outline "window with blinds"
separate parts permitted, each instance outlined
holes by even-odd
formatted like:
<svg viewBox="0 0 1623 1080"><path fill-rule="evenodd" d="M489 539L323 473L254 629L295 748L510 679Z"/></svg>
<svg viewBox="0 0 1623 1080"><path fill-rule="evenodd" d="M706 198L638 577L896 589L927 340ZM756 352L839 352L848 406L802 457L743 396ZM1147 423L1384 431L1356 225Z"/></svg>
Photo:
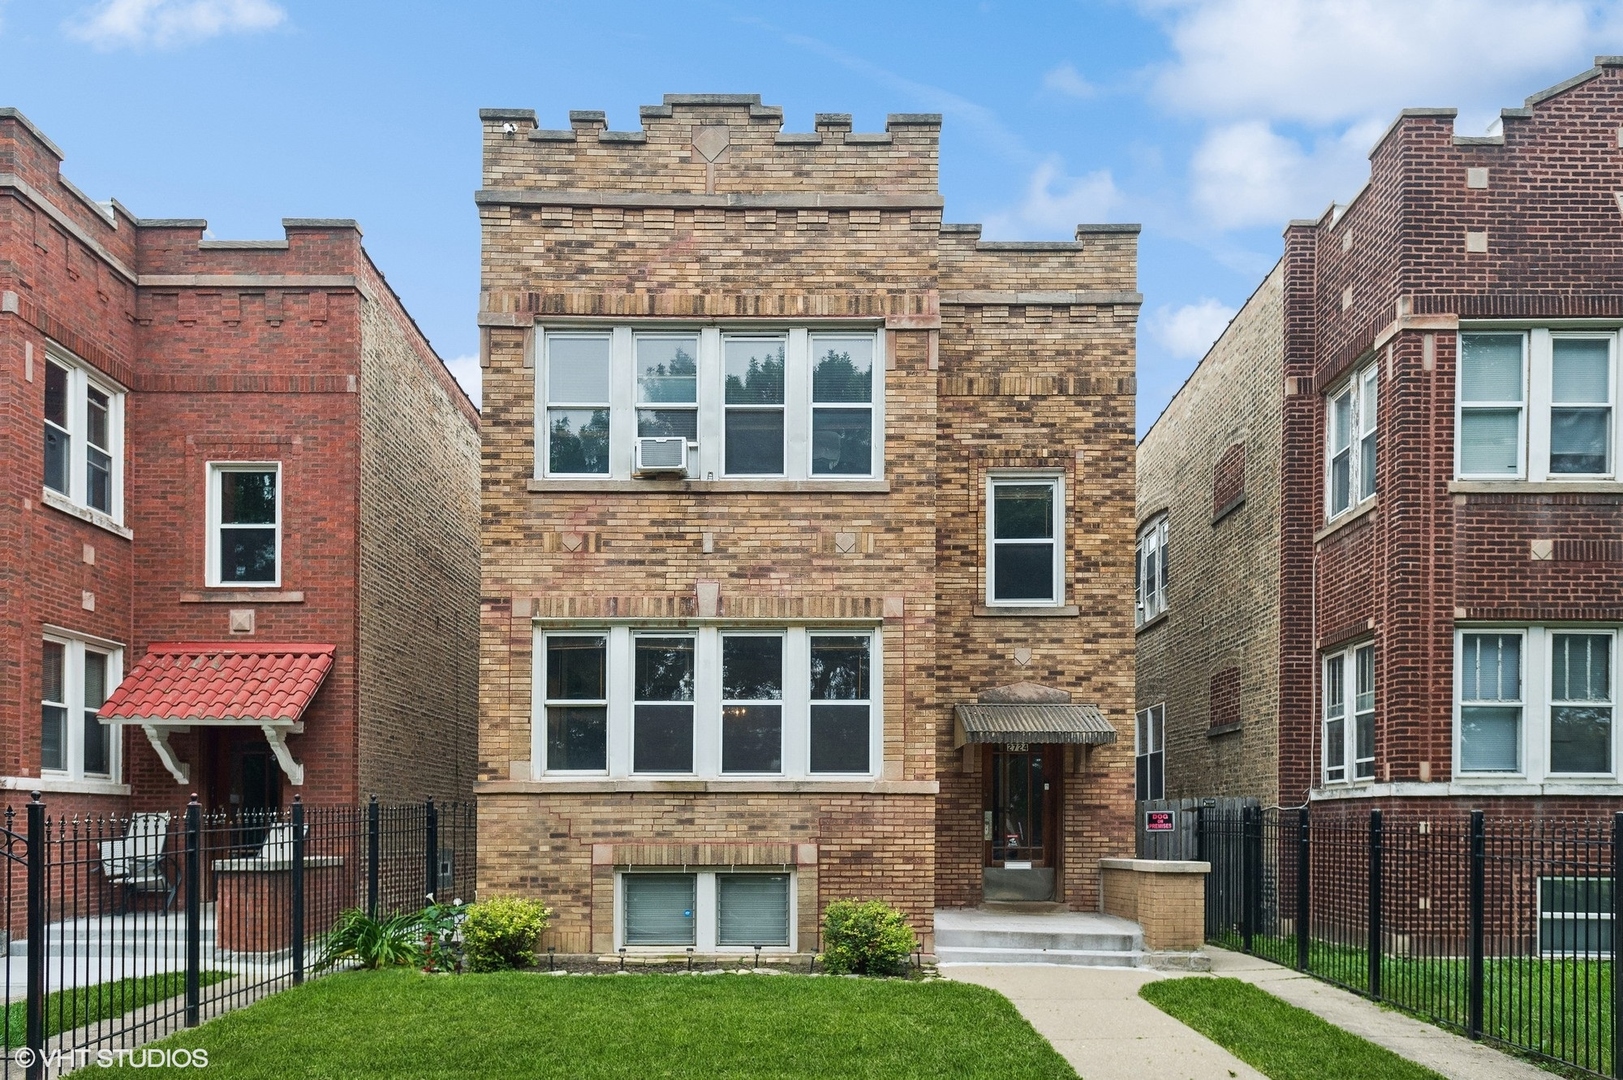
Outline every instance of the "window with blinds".
<svg viewBox="0 0 1623 1080"><path fill-rule="evenodd" d="M789 876L785 874L717 874L717 943L721 946L787 946L789 942Z"/></svg>
<svg viewBox="0 0 1623 1080"><path fill-rule="evenodd" d="M625 874L622 879L624 944L628 946L690 946L695 944L696 874Z"/></svg>

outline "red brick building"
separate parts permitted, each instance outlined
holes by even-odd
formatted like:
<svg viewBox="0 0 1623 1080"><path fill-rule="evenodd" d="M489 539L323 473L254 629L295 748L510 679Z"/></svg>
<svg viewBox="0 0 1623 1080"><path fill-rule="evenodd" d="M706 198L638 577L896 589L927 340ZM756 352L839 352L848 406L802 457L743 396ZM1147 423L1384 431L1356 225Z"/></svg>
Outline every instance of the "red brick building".
<svg viewBox="0 0 1623 1080"><path fill-rule="evenodd" d="M59 174L61 152L16 110L0 110L0 654L0 787L44 790L54 811L173 808L195 790L210 808L278 807L299 791L312 802L470 794L477 699L478 415L368 257L354 221L286 219L284 241L207 240L203 220L140 220L119 204L93 202Z"/></svg>
<svg viewBox="0 0 1623 1080"><path fill-rule="evenodd" d="M1138 694L1141 757L1171 797L1229 794L1360 811L1379 805L1437 816L1479 807L1501 816L1595 818L1619 807L1618 666L1623 610L1623 427L1618 424L1619 339L1623 314L1623 58L1601 57L1594 68L1505 111L1489 136L1457 134L1452 110L1406 109L1372 151L1370 181L1350 204L1287 227L1284 258L1141 443L1139 501L1141 568ZM1270 558L1246 580L1231 580L1224 567L1266 550ZM1227 781L1261 761L1242 792Z"/></svg>

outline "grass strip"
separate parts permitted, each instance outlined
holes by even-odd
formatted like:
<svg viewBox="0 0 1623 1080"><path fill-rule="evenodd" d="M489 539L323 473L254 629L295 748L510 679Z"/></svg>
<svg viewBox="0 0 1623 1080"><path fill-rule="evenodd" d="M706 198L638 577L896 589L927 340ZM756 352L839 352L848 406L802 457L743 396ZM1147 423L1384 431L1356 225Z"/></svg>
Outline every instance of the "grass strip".
<svg viewBox="0 0 1623 1080"><path fill-rule="evenodd" d="M975 985L943 980L916 981L750 974L558 976L530 973L430 976L409 970L338 973L281 993L150 1046L207 1050L209 1070L236 1080L451 1078L559 1077L716 1080L953 1077L968 1080L1076 1080L1076 1073L1002 995ZM108 1077L148 1075L126 1065L100 1074Z"/></svg>
<svg viewBox="0 0 1623 1080"><path fill-rule="evenodd" d="M1438 1074L1339 1028L1252 985L1235 979L1190 977L1159 980L1145 984L1139 992L1143 998L1220 1045L1273 1080L1443 1080Z"/></svg>
<svg viewBox="0 0 1623 1080"><path fill-rule="evenodd" d="M132 977L50 992L45 999L45 1033L47 1037L131 1012L142 1007L177 996L185 992L185 972L173 971L141 977ZM26 1043L26 1000L18 1000L8 1004L5 1020L5 1043L8 1048L20 1047ZM230 978L230 972L205 970L200 973L200 986L210 986Z"/></svg>

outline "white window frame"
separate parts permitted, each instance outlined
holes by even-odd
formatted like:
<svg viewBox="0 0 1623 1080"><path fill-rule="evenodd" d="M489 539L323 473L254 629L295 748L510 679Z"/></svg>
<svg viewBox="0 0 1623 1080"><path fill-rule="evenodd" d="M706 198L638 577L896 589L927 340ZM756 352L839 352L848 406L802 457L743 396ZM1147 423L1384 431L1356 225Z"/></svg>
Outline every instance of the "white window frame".
<svg viewBox="0 0 1623 1080"><path fill-rule="evenodd" d="M1377 449L1376 465L1378 470L1378 425L1379 363L1371 361L1355 368L1353 372L1324 396L1325 420L1324 491L1325 521L1331 521L1358 509L1376 496L1378 489L1372 478L1365 476L1364 449L1366 443L1375 442ZM1335 410L1337 402L1348 398L1349 417L1347 454L1348 458L1348 505L1337 508L1334 501L1334 462L1338 453L1335 443Z"/></svg>
<svg viewBox="0 0 1623 1080"><path fill-rule="evenodd" d="M121 783L121 727L107 726L109 768L106 774L86 774L84 770L84 694L85 654L90 651L105 656L107 661L106 690L109 697L123 680L123 647L103 639L66 633L54 629L42 635L41 641L61 645L64 649L64 674L66 721L64 748L65 769L48 769L43 766L43 747L41 743L40 777L112 783Z"/></svg>
<svg viewBox="0 0 1623 1080"><path fill-rule="evenodd" d="M1066 491L1063 473L1050 470L998 470L987 473L984 492L984 594L987 607L1062 607L1066 604L1067 586L1065 571L1067 546L1066 514ZM1052 488L1053 597L1047 600L1026 598L998 599L995 594L996 560L997 546L1002 543L1030 543L1039 541L1016 538L1001 541L995 538L997 488L1005 486L1028 486L1046 484Z"/></svg>
<svg viewBox="0 0 1623 1080"><path fill-rule="evenodd" d="M207 587L234 589L277 589L281 587L285 536L283 525L285 509L285 481L282 463L278 461L211 461L206 463L206 534L205 545L206 557L205 578ZM274 527L276 550L276 573L270 582L222 581L220 539L222 524L221 477L228 472L258 472L273 471L276 479L276 509Z"/></svg>
<svg viewBox="0 0 1623 1080"><path fill-rule="evenodd" d="M1492 783L1499 782L1607 784L1618 783L1620 742L1623 742L1618 674L1619 634L1616 624L1567 624L1541 625L1475 625L1456 627L1453 687L1453 778L1461 783ZM1550 770L1550 725L1553 637L1562 634L1584 634L1605 635L1611 637L1611 683L1613 718L1612 724L1611 771L1603 773L1558 773ZM1460 768L1462 691L1464 668L1464 640L1469 634L1495 634L1521 637L1521 720L1519 734L1520 771L1465 771Z"/></svg>
<svg viewBox="0 0 1623 1080"><path fill-rule="evenodd" d="M1456 354L1463 361L1463 337L1472 334L1519 336L1522 343L1522 402L1463 402L1459 391L1463 381L1456 373L1455 412L1455 477L1460 480L1473 481L1577 482L1618 480L1620 458L1623 454L1623 427L1618 418L1620 353L1617 330L1569 329L1558 327L1497 327L1488 322L1461 329L1456 339ZM1553 401L1553 374L1554 342L1563 339L1607 340L1609 351L1608 373L1610 422L1607 445L1609 468L1600 474L1550 472L1551 412L1559 404ZM1460 417L1469 408L1520 409L1518 432L1518 469L1515 475L1464 472L1461 460ZM1599 403L1569 403L1597 407Z"/></svg>
<svg viewBox="0 0 1623 1080"><path fill-rule="evenodd" d="M1135 794L1139 800L1148 800L1165 797L1165 703L1161 702L1135 713L1134 745L1135 751ZM1159 764L1162 795L1156 796L1149 793L1154 789L1147 774ZM1138 762L1147 758L1152 760L1146 767L1145 791L1138 793ZM1159 761L1154 760L1159 754Z"/></svg>
<svg viewBox="0 0 1623 1080"><path fill-rule="evenodd" d="M1379 671L1374 642L1366 638L1322 655L1321 703L1320 710L1321 782L1325 787L1373 783L1375 776L1375 764L1378 754L1363 759L1358 756L1358 722L1360 716L1368 715L1378 737L1379 709ZM1331 741L1328 730L1331 721L1329 697L1333 671L1339 672L1341 689L1340 718L1343 722L1341 776L1332 776L1330 761ZM1374 702L1369 710L1358 710L1358 657L1366 651L1370 653L1375 686Z"/></svg>
<svg viewBox="0 0 1623 1080"><path fill-rule="evenodd" d="M718 876L753 873L788 877L788 945L761 945L760 952L767 955L792 954L798 951L798 873L793 866L756 866L752 865L709 868L685 866L631 866L615 868L613 911L615 948L634 955L685 955L687 947L680 945L627 945L625 939L625 910L623 878L627 875L650 874L682 874L695 876L695 943L691 948L697 954L753 955L755 946L723 946L718 943L720 910Z"/></svg>
<svg viewBox="0 0 1623 1080"><path fill-rule="evenodd" d="M535 627L532 659L531 772L533 780L566 780L596 777L639 780L698 779L721 784L787 780L836 783L878 779L883 773L884 725L883 647L881 629L875 626L803 625L755 626L720 623L682 628L626 623ZM721 642L722 635L782 636L784 640L784 670L782 706L782 769L775 773L721 772L722 717ZM633 759L634 691L634 636L669 637L689 635L695 638L693 769L691 773L635 772ZM824 635L869 638L869 690L868 771L864 773L811 772L810 765L810 637ZM607 721L606 769L589 772L550 770L547 765L547 705L564 703L546 698L546 642L549 637L576 637L602 634L606 639L605 674L607 698L602 702L573 701L569 703L605 705Z"/></svg>
<svg viewBox="0 0 1623 1080"><path fill-rule="evenodd" d="M1605 908L1591 912L1546 909L1545 905L1544 882L1593 882L1598 885L1604 883L1614 890L1621 884L1604 875L1547 875L1536 878L1536 910L1539 955L1548 956L1578 956L1597 959L1612 959L1617 946L1617 930L1612 911ZM1578 950L1561 948L1547 941L1544 924L1546 919L1559 920L1581 920L1596 924L1613 923L1613 947L1609 950Z"/></svg>
<svg viewBox="0 0 1623 1080"><path fill-rule="evenodd" d="M1141 626L1164 613L1169 607L1167 580L1168 561L1167 550L1169 535L1168 515L1164 513L1152 519L1139 529L1135 549L1135 626ZM1146 564L1154 568L1156 585L1153 589L1146 590Z"/></svg>
<svg viewBox="0 0 1623 1080"><path fill-rule="evenodd" d="M48 504L53 500L64 500L96 518L122 528L124 521L124 446L126 389L54 343L48 343L41 380L41 401L43 405L43 385L52 364L67 372L67 428L61 428L40 414L41 434L45 424L64 432L69 439L68 492L63 492L45 485L42 474L42 500ZM108 441L110 499L107 511L89 504L88 459L87 451L89 424L88 391L92 387L108 397Z"/></svg>
<svg viewBox="0 0 1623 1080"><path fill-rule="evenodd" d="M535 376L535 443L534 478L567 481L625 481L630 491L647 482L633 480L633 445L636 440L638 399L635 353L636 337L697 336L697 443L690 442L688 481L724 481L738 484L805 481L834 484L874 482L885 477L885 430L886 336L878 323L857 321L810 324L785 322L684 324L652 321L631 323L573 322L538 326L531 346ZM784 414L785 446L782 474L725 474L725 411L751 407L725 405L724 337L780 337L785 341ZM605 408L610 412L608 473L567 473L550 471L550 424L547 420L549 359L548 340L558 336L605 336L610 344L610 395L607 403L557 403L557 407ZM872 402L814 405L812 401L812 351L818 336L853 337L873 335ZM870 408L872 430L869 474L813 473L811 438L814 408Z"/></svg>

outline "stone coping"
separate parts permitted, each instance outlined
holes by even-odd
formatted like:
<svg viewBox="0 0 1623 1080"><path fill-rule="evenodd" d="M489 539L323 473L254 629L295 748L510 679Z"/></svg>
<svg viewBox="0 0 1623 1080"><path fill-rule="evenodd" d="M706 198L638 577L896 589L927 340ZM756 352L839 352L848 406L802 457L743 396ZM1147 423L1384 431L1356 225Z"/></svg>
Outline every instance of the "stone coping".
<svg viewBox="0 0 1623 1080"><path fill-rule="evenodd" d="M1211 863L1207 861L1183 860L1159 860L1128 858L1102 858L1099 867L1104 870L1124 870L1145 873L1192 874L1205 874L1211 871Z"/></svg>
<svg viewBox="0 0 1623 1080"><path fill-rule="evenodd" d="M211 867L217 872L250 872L261 873L290 872L293 868L293 859L274 859L240 858L214 860ZM339 856L328 856L306 855L303 861L305 868L323 868L343 865L343 858Z"/></svg>

